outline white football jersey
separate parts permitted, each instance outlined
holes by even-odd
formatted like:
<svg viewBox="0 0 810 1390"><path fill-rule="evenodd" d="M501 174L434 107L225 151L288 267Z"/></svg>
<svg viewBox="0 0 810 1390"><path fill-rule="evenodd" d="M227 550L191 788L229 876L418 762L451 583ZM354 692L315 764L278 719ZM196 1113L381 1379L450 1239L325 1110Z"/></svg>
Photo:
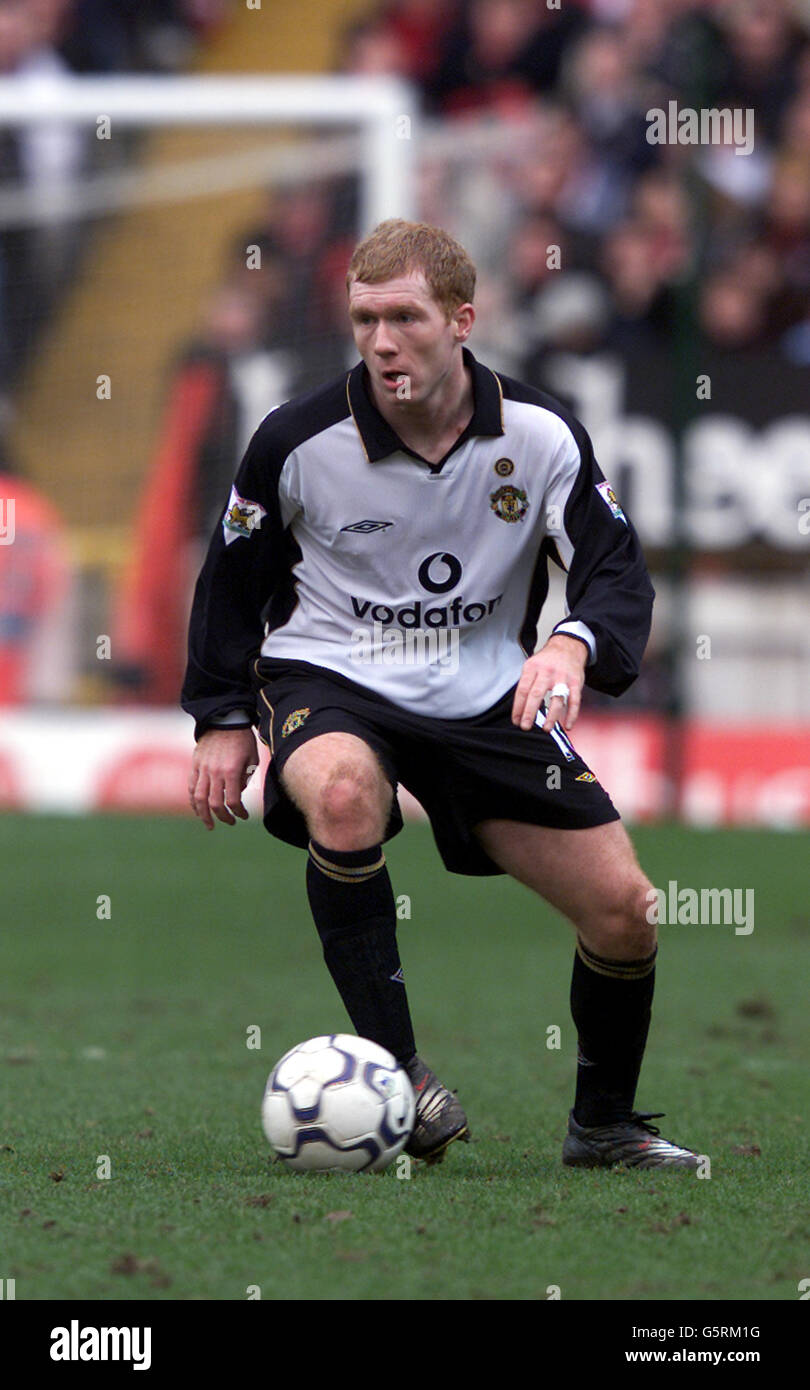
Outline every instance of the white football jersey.
<svg viewBox="0 0 810 1390"><path fill-rule="evenodd" d="M487 710L516 682L536 640L537 620L548 590L548 557L566 569L569 617L556 628L576 635L589 646L588 684L618 694L634 679L647 640L653 593L637 536L594 459L584 428L553 398L486 368L465 348L465 362L473 377L474 413L465 431L439 463L429 463L404 445L370 400L363 363L321 389L288 402L266 416L247 449L198 580L191 620L189 663L182 704L197 719L197 731L253 712L252 667L258 655L334 671L401 706L431 716L462 718Z"/></svg>

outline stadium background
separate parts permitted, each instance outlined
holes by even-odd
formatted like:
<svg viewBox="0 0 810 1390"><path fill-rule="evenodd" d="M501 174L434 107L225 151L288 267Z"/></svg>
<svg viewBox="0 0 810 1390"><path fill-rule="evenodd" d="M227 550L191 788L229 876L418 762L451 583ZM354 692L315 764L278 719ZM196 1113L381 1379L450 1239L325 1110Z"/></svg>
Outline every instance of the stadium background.
<svg viewBox="0 0 810 1390"><path fill-rule="evenodd" d="M565 397L590 430L601 465L641 531L658 593L654 633L640 680L619 703L587 694L574 740L633 824L652 880L758 889L756 934L703 937L700 971L679 938L653 1067L680 1099L683 1119L712 1118L705 1144L734 1128L730 1178L739 1233L718 1221L699 1296L786 1296L803 1273L782 1208L795 1150L786 1151L782 1185L745 1186L767 1119L795 1142L806 1028L796 981L807 944L807 854L800 832L810 821L810 396L810 12L803 0L563 0L558 9L533 0L309 0L305 6L270 0L0 0L0 111L73 80L300 74L393 77L411 84L399 138L408 212L451 228L480 267L473 349L485 362ZM191 725L176 707L191 582L245 441L269 407L355 361L343 319L345 265L367 205L369 148L351 122L240 124L238 108L214 127L104 120L12 119L0 124L0 783L10 951L4 1056L9 1063L64 1062L60 1097L25 1150L33 1072L19 1068L7 1133L46 1214L60 1189L47 1185L88 1138L71 1130L73 1112L128 1105L120 1154L136 1168L152 1119L135 1129L142 1057L178 1066L154 1124L183 1113L182 1068L207 1048L213 1070L203 1078L214 1114L247 1086L222 1037L255 1018L263 951L269 992L287 989L288 1011L273 1012L268 1053L322 1028L335 1011L314 944L265 937L261 916L269 861L277 900L307 934L299 860L240 827L204 844L184 818ZM489 1039L485 1102L511 1126L522 1094L497 1082L512 1048L532 1049L533 1007L521 1016L509 973L464 887L441 879L425 828L410 827L399 843L401 887L451 917L463 902L470 957L451 946L410 945L428 1040L475 1093L470 1037ZM174 1257L128 1256L100 1238L105 1267L72 1262L69 1243L18 1268L50 1271L31 1296L52 1297L56 1276L89 1297L109 1297L109 1274L132 1274L142 1297L183 1296ZM646 111L677 105L754 110L754 149L649 144ZM686 1297L695 1257L676 1199L655 1211L677 1245L667 1273L640 1248L633 1278L620 1263L610 1285L582 1282L577 1297ZM460 1245L456 1275L432 1296L499 1296ZM232 1015L218 993L224 941L232 941L239 982ZM511 898L517 961L533 961L528 906ZM503 1296L546 1297L518 1262L499 1278ZM468 1004L480 988L479 969L500 1002L480 1035ZM745 1202L757 1202L758 1274L746 1268ZM107 893L118 932L99 953L91 940ZM461 993L451 1001L432 980L437 951ZM548 1187L531 1228L555 1227L555 1189ZM196 1274L211 1297L235 1296L203 1261ZM355 1271L358 1296L381 1297L372 1266ZM567 972L568 946L548 947L549 980ZM283 1260L284 1288L324 1296ZM246 1156L234 1184L246 1202L256 1185ZM695 1051L681 1054L683 1017L692 1017ZM252 1110L239 1153L251 1156L256 1138ZM553 1136L567 1080L541 1132ZM562 612L557 580L543 630ZM721 1101L697 1077L723 1074ZM588 1267L588 1250L572 1244L571 1269ZM152 1171L178 1172L177 1148ZM209 1137L195 1137L190 1151L209 1159ZM628 1210L648 1210L634 1189Z"/></svg>
<svg viewBox="0 0 810 1390"><path fill-rule="evenodd" d="M591 430L602 466L641 530L659 593L654 634L641 679L621 704L587 695L579 739L630 817L678 813L697 823L805 824L810 816L810 633L807 622L810 440L806 384L810 350L810 60L802 5L608 0L552 8L524 1L315 5L304 37L293 6L198 3L109 4L37 0L0 6L0 64L21 83L51 76L332 72L399 76L413 85L410 207L415 215L450 226L480 266L475 347L483 360L566 398ZM44 716L7 721L0 743L1 802L60 810L109 803L181 806L185 750L165 716L152 724L165 742L150 761L148 726L121 713L176 705L190 582L246 439L269 407L354 361L344 322L344 267L363 215L363 145L349 126L238 126L198 127L53 122L5 127L0 222L3 468L18 479L17 526L23 545L0 547L0 697L9 708ZM753 149L648 144L646 110L672 102L753 111ZM59 781L17 751L33 731L49 763L51 736L77 753ZM558 583L546 625L562 610Z"/></svg>

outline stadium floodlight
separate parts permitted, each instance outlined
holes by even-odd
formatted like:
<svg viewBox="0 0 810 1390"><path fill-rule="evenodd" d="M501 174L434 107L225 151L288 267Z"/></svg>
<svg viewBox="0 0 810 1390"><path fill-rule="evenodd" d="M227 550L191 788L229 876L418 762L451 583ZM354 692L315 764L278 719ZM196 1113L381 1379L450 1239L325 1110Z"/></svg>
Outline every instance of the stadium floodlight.
<svg viewBox="0 0 810 1390"><path fill-rule="evenodd" d="M102 117L129 127L275 126L292 124L317 127L354 125L360 130L363 144L361 211L362 227L367 230L388 216L412 217L415 203L412 172L419 98L412 87L398 78L340 75L250 76L16 77L0 79L0 126L33 126L55 121L94 126Z"/></svg>

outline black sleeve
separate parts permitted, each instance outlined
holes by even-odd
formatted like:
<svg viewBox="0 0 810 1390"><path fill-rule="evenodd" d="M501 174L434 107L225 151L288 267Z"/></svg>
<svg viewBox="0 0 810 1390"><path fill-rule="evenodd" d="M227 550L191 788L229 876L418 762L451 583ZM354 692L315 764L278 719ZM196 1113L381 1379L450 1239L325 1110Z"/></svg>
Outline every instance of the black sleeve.
<svg viewBox="0 0 810 1390"><path fill-rule="evenodd" d="M574 417L567 416L566 421L576 447L569 449L547 500L558 501L562 524L556 536L552 526L548 532L568 573L566 587L567 621L579 620L588 626L596 642L596 659L586 667L586 686L618 697L636 680L650 633L654 592L638 535L624 513L595 459L589 435Z"/></svg>
<svg viewBox="0 0 810 1390"><path fill-rule="evenodd" d="M251 678L252 659L258 654L264 635L264 614L287 573L289 556L279 502L278 483L286 455L274 438L271 414L256 431L238 470L228 501L220 516L195 588L189 628L188 662L181 694L181 707L194 718L196 740L218 718L235 710L255 710L255 691Z"/></svg>

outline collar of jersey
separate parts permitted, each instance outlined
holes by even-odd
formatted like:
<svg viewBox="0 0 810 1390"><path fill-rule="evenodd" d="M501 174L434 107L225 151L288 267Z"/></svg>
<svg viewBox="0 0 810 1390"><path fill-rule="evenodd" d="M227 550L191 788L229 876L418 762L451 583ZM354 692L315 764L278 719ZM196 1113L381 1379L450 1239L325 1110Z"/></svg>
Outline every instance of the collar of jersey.
<svg viewBox="0 0 810 1390"><path fill-rule="evenodd" d="M367 369L362 361L349 373L347 385L348 397L354 421L360 435L368 460L373 463L396 452L405 452L417 458L422 458L404 444L373 403L367 389ZM464 364L471 369L474 401L473 415L468 425L445 457L446 458L471 435L495 436L504 434L501 386L494 372L476 360L470 350L463 347Z"/></svg>

